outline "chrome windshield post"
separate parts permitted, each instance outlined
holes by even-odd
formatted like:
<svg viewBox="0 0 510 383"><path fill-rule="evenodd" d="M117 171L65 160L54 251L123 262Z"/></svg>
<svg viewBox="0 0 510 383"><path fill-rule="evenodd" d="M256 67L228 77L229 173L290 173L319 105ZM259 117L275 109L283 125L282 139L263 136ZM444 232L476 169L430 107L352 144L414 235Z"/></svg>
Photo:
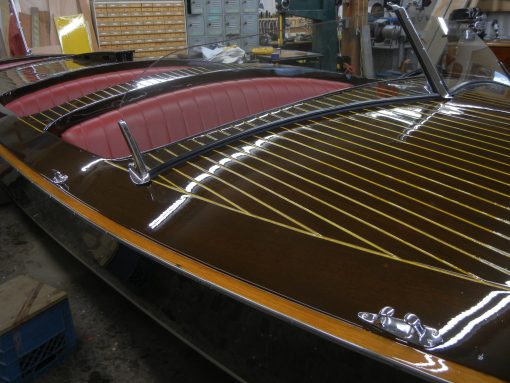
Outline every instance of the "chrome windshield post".
<svg viewBox="0 0 510 383"><path fill-rule="evenodd" d="M407 33L409 40L415 51L418 59L429 82L434 91L438 93L442 98L449 99L451 96L444 81L438 71L435 64L432 61L428 53L405 8L401 6L388 2L387 5L389 9L395 12L402 26Z"/></svg>
<svg viewBox="0 0 510 383"><path fill-rule="evenodd" d="M127 124L124 120L119 120L118 123L124 138L132 154L133 160L134 162L129 163L128 167L128 171L131 179L135 184L140 185L148 184L151 181L149 172L148 171L139 148L134 138L131 133Z"/></svg>

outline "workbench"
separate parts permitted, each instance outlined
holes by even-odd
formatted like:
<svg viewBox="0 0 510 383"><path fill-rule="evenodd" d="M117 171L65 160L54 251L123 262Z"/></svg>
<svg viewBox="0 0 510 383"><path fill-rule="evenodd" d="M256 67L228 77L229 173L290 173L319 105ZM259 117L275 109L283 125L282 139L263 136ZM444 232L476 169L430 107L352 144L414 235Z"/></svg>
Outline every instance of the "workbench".
<svg viewBox="0 0 510 383"><path fill-rule="evenodd" d="M257 55L256 57L259 61L263 62L267 62L277 64L301 65L302 66L311 66L310 64L316 67L322 68L322 59L323 55L318 53L301 51L291 50L282 49L278 57L274 57L274 55Z"/></svg>

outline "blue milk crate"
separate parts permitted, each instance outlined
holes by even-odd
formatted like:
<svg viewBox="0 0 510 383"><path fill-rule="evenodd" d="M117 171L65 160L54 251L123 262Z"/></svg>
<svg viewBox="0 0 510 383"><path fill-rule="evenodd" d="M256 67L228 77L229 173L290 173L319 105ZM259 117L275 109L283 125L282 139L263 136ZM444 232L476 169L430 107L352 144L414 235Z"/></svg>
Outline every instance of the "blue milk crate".
<svg viewBox="0 0 510 383"><path fill-rule="evenodd" d="M28 382L33 380L66 357L74 350L76 342L69 305L66 294L26 276L22 276L13 279L0 286L0 383L23 382Z"/></svg>

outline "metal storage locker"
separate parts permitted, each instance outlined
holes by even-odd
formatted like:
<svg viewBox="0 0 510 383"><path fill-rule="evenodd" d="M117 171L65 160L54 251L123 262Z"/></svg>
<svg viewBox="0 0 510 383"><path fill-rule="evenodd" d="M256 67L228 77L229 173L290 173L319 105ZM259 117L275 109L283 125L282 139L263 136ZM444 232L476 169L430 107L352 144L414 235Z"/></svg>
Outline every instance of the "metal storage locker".
<svg viewBox="0 0 510 383"><path fill-rule="evenodd" d="M214 15L207 15L206 20L206 25L207 35L214 36L222 36L223 34L223 17L222 15L218 15L212 14Z"/></svg>
<svg viewBox="0 0 510 383"><path fill-rule="evenodd" d="M250 36L248 37L244 37L241 39L241 43L240 47L244 50L247 51L251 51L252 48L255 47L259 46L259 37L257 36Z"/></svg>
<svg viewBox="0 0 510 383"><path fill-rule="evenodd" d="M202 45L206 43L206 41L205 36L190 36L188 40L188 45L191 46Z"/></svg>
<svg viewBox="0 0 510 383"><path fill-rule="evenodd" d="M258 15L256 14L244 14L242 15L241 26L241 30L243 35L252 34L256 34L258 30Z"/></svg>
<svg viewBox="0 0 510 383"><path fill-rule="evenodd" d="M223 0L206 0L206 6L205 6L207 15L208 14L222 14L222 10L223 8L222 6Z"/></svg>
<svg viewBox="0 0 510 383"><path fill-rule="evenodd" d="M188 15L187 26L188 37L189 36L199 36L204 35L205 31L204 24L204 19L202 15Z"/></svg>
<svg viewBox="0 0 510 383"><path fill-rule="evenodd" d="M245 13L257 12L258 13L259 0L241 0L241 11Z"/></svg>
<svg viewBox="0 0 510 383"><path fill-rule="evenodd" d="M224 12L227 13L239 13L240 11L240 0L224 0Z"/></svg>
<svg viewBox="0 0 510 383"><path fill-rule="evenodd" d="M202 14L204 9L204 0L191 0L190 3L190 13L193 14Z"/></svg>
<svg viewBox="0 0 510 383"><path fill-rule="evenodd" d="M240 15L238 14L234 14L230 15L225 15L225 34L226 36L239 35L240 33Z"/></svg>
<svg viewBox="0 0 510 383"><path fill-rule="evenodd" d="M213 44L223 42L224 40L223 36L207 36L206 41L209 44Z"/></svg>
<svg viewBox="0 0 510 383"><path fill-rule="evenodd" d="M242 48L242 46L241 39L239 38L232 38L231 40L230 38L227 44L227 45L234 46L232 45L237 45L237 46Z"/></svg>
<svg viewBox="0 0 510 383"><path fill-rule="evenodd" d="M258 31L258 0L187 0L189 5L188 10L192 13L187 15L188 21L188 44L193 45L200 44L202 41L208 44L224 42L226 44L237 44L239 47L249 49L254 46L258 45L258 36L256 36ZM194 15L198 12L202 12L202 14Z"/></svg>

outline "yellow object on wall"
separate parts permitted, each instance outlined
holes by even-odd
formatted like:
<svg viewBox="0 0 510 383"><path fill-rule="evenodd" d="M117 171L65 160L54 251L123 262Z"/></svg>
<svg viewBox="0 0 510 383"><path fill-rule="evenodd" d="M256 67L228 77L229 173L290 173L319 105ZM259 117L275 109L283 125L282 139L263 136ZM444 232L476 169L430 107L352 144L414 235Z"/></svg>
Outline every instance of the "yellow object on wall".
<svg viewBox="0 0 510 383"><path fill-rule="evenodd" d="M91 52L92 51L89 31L83 14L55 17L55 24L63 53L68 54L74 54Z"/></svg>

